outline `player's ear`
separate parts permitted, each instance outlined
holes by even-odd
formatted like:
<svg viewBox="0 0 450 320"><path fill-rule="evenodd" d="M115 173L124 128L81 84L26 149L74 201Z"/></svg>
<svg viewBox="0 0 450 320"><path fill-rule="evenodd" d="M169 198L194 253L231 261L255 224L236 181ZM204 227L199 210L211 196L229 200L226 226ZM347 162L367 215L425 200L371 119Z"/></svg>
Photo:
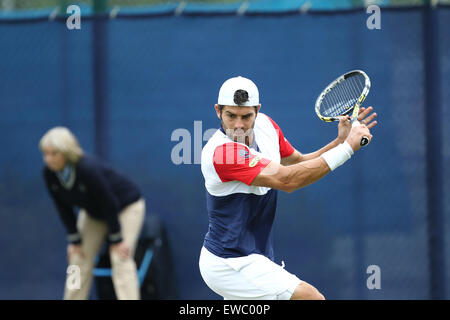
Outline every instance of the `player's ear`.
<svg viewBox="0 0 450 320"><path fill-rule="evenodd" d="M216 105L215 103L214 107L216 111L218 118L221 119L221 112L217 103Z"/></svg>
<svg viewBox="0 0 450 320"><path fill-rule="evenodd" d="M261 107L261 104L259 104L256 109L256 116L259 112Z"/></svg>

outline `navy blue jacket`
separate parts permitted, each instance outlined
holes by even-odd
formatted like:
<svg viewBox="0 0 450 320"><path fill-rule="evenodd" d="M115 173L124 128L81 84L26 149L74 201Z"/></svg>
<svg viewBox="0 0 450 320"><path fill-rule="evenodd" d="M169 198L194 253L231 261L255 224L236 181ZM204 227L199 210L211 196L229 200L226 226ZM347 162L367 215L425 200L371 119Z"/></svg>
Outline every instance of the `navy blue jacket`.
<svg viewBox="0 0 450 320"><path fill-rule="evenodd" d="M60 216L66 228L68 235L68 241L75 244L79 244L82 240L78 232L76 224L76 217L74 211L74 207L82 208L86 210L90 217L106 221L108 228L108 241L111 243L117 243L122 241L118 216L119 212L125 207L141 198L141 194L137 186L132 182L108 166L100 162L93 157L84 155L75 167L75 180L72 188L68 189L62 185L56 174L45 166L43 169L43 173L47 188L53 199Z"/></svg>

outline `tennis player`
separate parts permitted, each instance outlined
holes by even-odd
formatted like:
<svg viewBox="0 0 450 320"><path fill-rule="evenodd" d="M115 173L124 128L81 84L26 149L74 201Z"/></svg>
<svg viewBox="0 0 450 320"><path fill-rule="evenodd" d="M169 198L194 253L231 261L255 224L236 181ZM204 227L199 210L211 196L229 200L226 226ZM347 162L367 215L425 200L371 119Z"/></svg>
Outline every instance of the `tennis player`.
<svg viewBox="0 0 450 320"><path fill-rule="evenodd" d="M54 201L55 205L68 233L67 238L68 243L67 252L68 264L79 266L81 275L79 288L69 286L67 280L63 299L70 300L88 299L92 278L92 272L96 257L105 239L109 242L113 284L117 298L121 300L140 300L139 285L134 257L134 253L138 237L140 233L145 215L145 202L137 186L127 178L103 163L90 156L85 155L76 138L66 127L55 127L47 132L41 139L39 145L43 155L45 165L43 170L43 174L48 190ZM75 207L81 208L77 220L74 211Z"/></svg>
<svg viewBox="0 0 450 320"><path fill-rule="evenodd" d="M205 180L209 226L201 251L199 261L200 272L207 286L225 299L278 299L282 300L297 299L325 299L315 287L299 278L274 262L274 252L272 242L272 226L275 214L277 198L277 190L291 192L315 182L351 158L354 152L360 148L360 142L363 135L372 138L369 129L376 125L375 114L372 107L365 109L361 108L359 118L363 125L352 128L347 116L341 118L338 127L338 137L318 151L308 154L303 154L293 148L278 125L268 116L260 112L259 92L257 87L251 80L241 77L235 77L224 82L219 91L218 102L215 106L216 113L221 122L221 127L210 139L202 150L201 169Z"/></svg>

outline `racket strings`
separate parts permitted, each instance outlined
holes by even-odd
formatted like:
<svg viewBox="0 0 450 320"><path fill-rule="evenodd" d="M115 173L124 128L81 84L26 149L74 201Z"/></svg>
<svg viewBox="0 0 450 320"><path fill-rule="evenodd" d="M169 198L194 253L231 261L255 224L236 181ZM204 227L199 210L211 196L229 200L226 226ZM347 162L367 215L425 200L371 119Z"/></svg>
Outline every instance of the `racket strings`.
<svg viewBox="0 0 450 320"><path fill-rule="evenodd" d="M323 99L321 106L321 114L328 117L336 117L342 115L351 111L360 97L363 90L365 86L365 78L361 75L355 75L357 76L352 76L346 79L334 87L327 93Z"/></svg>

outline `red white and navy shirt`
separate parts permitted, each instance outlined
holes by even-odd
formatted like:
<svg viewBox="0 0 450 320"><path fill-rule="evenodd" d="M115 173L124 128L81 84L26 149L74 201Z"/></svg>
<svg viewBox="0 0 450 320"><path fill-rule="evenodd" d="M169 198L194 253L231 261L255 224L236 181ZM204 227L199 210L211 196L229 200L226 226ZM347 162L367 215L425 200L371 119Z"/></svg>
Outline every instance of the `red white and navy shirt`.
<svg viewBox="0 0 450 320"><path fill-rule="evenodd" d="M201 168L205 181L209 222L209 228L204 240L204 247L215 255L226 258L246 256L254 253L261 254L273 260L272 227L275 214L277 199L277 190L266 187L252 186L251 184L257 175L272 161L280 163L281 159L293 154L294 148L285 138L279 126L269 117L262 113L258 113L253 131L255 142L250 148L244 144L232 141L221 129L217 130L202 150Z"/></svg>

